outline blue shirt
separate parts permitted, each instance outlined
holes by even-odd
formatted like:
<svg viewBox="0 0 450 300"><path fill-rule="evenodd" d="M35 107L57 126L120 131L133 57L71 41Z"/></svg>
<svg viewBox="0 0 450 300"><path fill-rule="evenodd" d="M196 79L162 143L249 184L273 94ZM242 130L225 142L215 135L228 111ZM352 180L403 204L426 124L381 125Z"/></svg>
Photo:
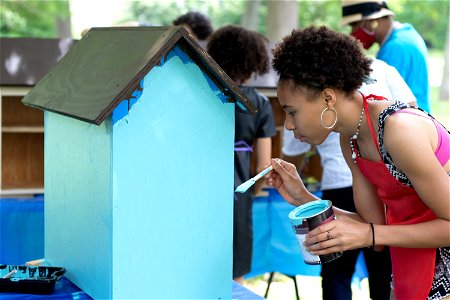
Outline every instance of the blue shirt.
<svg viewBox="0 0 450 300"><path fill-rule="evenodd" d="M390 65L395 67L401 75L417 99L418 106L424 110L430 113L428 74L427 58L428 54L427 48L424 41L418 32L409 24L404 24L401 28L394 29L389 37L381 47L377 55L377 58L384 61Z"/></svg>

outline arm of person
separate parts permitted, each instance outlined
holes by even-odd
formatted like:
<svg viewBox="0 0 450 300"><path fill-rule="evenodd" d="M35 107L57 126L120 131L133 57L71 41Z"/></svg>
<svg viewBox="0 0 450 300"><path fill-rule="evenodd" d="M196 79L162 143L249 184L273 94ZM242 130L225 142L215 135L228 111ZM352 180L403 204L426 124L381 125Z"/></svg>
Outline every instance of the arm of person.
<svg viewBox="0 0 450 300"><path fill-rule="evenodd" d="M370 223L384 225L385 223L385 210L384 205L380 200L373 185L365 179L358 167L354 162L351 156L351 149L349 145L350 141L349 137L341 135L340 140L341 149L345 160L352 174L352 178L353 194L357 213L352 213L333 207L338 219L318 227L310 232L305 242L309 251L314 254L320 255L372 246L372 236ZM384 245L379 245L375 247L376 252L382 249ZM328 232L331 232L333 239L328 239Z"/></svg>
<svg viewBox="0 0 450 300"><path fill-rule="evenodd" d="M308 191L304 185L298 173L295 165L287 162L278 158L270 159L273 167L273 171L269 172L266 176L266 181L267 185L274 187L278 191L285 201L295 206L299 206L300 205L314 200L318 200L319 198Z"/></svg>
<svg viewBox="0 0 450 300"><path fill-rule="evenodd" d="M272 149L272 141L271 137L266 137L262 138L256 138L256 165L257 173L261 172L270 162ZM260 180L255 183L254 191L254 195L257 196L264 194L263 190L262 190L265 184L263 180Z"/></svg>
<svg viewBox="0 0 450 300"><path fill-rule="evenodd" d="M272 155L272 137L276 135L276 131L275 122L274 118L273 111L271 104L267 97L259 93L255 93L258 95L259 111L257 114L256 123L255 141L256 153L256 168L258 173L267 167L270 162ZM253 194L256 196L263 195L267 194L261 190L264 186L264 182L265 181L261 180L256 182L254 189L255 193Z"/></svg>
<svg viewBox="0 0 450 300"><path fill-rule="evenodd" d="M445 169L441 166L434 154L437 143L437 132L431 121L420 117L404 114L399 114L386 120L384 138L384 143L394 162L409 178L418 194L426 205L433 211L437 218L431 221L407 225L374 225L375 245L382 245L409 248L434 248L450 246L450 179L447 173L450 167L448 162ZM373 242L371 238L371 231L367 224L344 222L336 220L311 231L306 242L309 250L314 254L321 255L341 251L371 246ZM334 239L327 239L327 231L332 231ZM371 217L362 212L365 218ZM361 208L357 207L359 213ZM359 192L356 197L360 197ZM354 187L355 191L358 186Z"/></svg>
<svg viewBox="0 0 450 300"><path fill-rule="evenodd" d="M386 148L397 167L402 170L409 179L422 200L436 215L437 219L427 222L411 225L400 225L375 228L377 243L400 247L429 248L450 246L450 178L447 173L449 168L448 162L445 170L441 165L434 154L438 141L435 125L429 119L407 114L398 114L386 119L384 138Z"/></svg>

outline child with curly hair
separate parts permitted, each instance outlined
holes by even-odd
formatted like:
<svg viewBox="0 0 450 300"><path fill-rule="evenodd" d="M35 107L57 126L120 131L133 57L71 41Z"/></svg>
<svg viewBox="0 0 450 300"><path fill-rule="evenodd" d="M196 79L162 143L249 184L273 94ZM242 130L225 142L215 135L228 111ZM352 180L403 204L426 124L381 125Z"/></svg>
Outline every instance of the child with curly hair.
<svg viewBox="0 0 450 300"><path fill-rule="evenodd" d="M352 174L354 199L357 213L347 212L334 207L337 219L312 230L304 243L312 254L321 255L358 248L369 247L379 250L384 246L390 246L393 274L393 291L390 296L399 299L450 299L450 133L430 115L419 109L375 95L364 95L357 91L370 73L371 60L363 54L361 44L350 36L322 27L309 27L302 30L295 30L274 49L273 67L280 75L277 93L279 101L286 114L285 128L293 132L296 138L314 145L321 144L331 132L339 132L341 149ZM276 188L286 201L297 206L316 199L304 186L294 165L275 159L271 161L274 169L267 177L267 183Z"/></svg>
<svg viewBox="0 0 450 300"><path fill-rule="evenodd" d="M235 144L240 147L235 148L235 175L234 188L252 177L251 170L252 153L251 146L255 143L256 151L256 167L258 172L263 170L265 165L270 162L271 154L271 137L276 134L273 112L269 100L253 88L244 86L254 73L263 74L268 71L269 59L266 45L268 41L260 34L235 25L228 25L217 30L211 35L207 47L207 51L232 80L238 84L248 99L258 108L258 112L254 114L248 114L236 111L235 118ZM243 276L250 272L252 253L252 190L245 193L239 193L235 194L234 211L233 252L233 279L242 283ZM254 190L258 191L258 184ZM241 151L246 149L250 151Z"/></svg>
<svg viewBox="0 0 450 300"><path fill-rule="evenodd" d="M171 23L176 26L184 26L191 36L198 41L206 41L213 31L213 27L210 19L205 15L199 12L195 11L191 11L179 16Z"/></svg>

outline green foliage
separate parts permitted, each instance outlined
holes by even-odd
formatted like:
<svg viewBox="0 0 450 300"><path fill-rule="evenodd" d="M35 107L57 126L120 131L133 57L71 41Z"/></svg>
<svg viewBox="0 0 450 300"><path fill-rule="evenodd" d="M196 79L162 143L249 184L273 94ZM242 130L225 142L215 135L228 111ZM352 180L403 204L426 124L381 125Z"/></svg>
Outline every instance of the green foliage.
<svg viewBox="0 0 450 300"><path fill-rule="evenodd" d="M63 19L69 17L69 4L68 0L41 1L29 0L0 0L0 37L57 37L56 24L57 18Z"/></svg>
<svg viewBox="0 0 450 300"><path fill-rule="evenodd" d="M178 3L172 1L162 2L150 2L149 4L139 1L131 1L129 4L128 13L123 21L137 21L141 24L152 25L171 25L173 19L177 17L181 8L176 4Z"/></svg>
<svg viewBox="0 0 450 300"><path fill-rule="evenodd" d="M215 28L228 24L240 24L241 18L245 10L245 0L155 0L149 1L139 0L133 1L128 2L129 9L124 13L123 21L138 21L142 24L169 25L178 16L192 10L196 10L208 15L211 19ZM0 0L0 36L7 37L56 37L56 18L64 19L69 16L69 0ZM389 6L396 14L395 19L401 22L407 22L412 24L434 48L443 49L449 20L449 0L389 0ZM343 31L349 30L340 26L341 11L340 0L298 0L299 6L299 23L301 28L310 25L326 25L336 30ZM258 31L263 34L267 33L266 25L267 15L267 0L261 0L259 11L259 22ZM89 2L85 2L88 7Z"/></svg>
<svg viewBox="0 0 450 300"><path fill-rule="evenodd" d="M137 21L141 24L164 25L171 25L173 20L179 16L189 11L198 11L210 17L214 27L217 28L226 24L239 24L244 10L244 6L245 2L243 0L235 1L209 1L187 0L183 2L171 0L169 1L153 1L149 2L137 1L131 1L129 4L129 9L128 13L123 21Z"/></svg>
<svg viewBox="0 0 450 300"><path fill-rule="evenodd" d="M429 0L425 1L411 0L392 0L387 2L390 9L396 13L395 20L404 23L411 23L424 38L430 47L443 50L444 48L446 32L448 28L449 16L449 0ZM312 25L326 25L338 31L348 31L348 28L342 27L340 25L341 11L340 0L324 0L318 1L300 0L300 14L299 18L301 27Z"/></svg>
<svg viewBox="0 0 450 300"><path fill-rule="evenodd" d="M315 1L301 0L299 3L300 7L299 8L299 21L300 27L306 27L312 25L318 26L325 25L333 29L338 31L342 29L340 25L341 13L341 0L327 0Z"/></svg>
<svg viewBox="0 0 450 300"><path fill-rule="evenodd" d="M431 102L431 111L432 115L448 129L449 127L450 129L450 103L449 99L442 100L438 100L439 98L439 87L431 87L431 98L430 96Z"/></svg>
<svg viewBox="0 0 450 300"><path fill-rule="evenodd" d="M415 28L429 44L431 47L443 50L445 45L445 36L448 28L449 16L449 0L429 0L425 1L409 0L388 1L390 9L396 13L395 19L403 23L404 22L412 24Z"/></svg>
<svg viewBox="0 0 450 300"><path fill-rule="evenodd" d="M136 20L143 24L170 25L173 19L180 15L192 10L198 11L208 15L211 19L215 28L228 24L240 24L242 16L245 10L245 0L210 1L188 0L184 2L172 0L170 1L154 1L150 2L134 1L130 3L129 12L123 22ZM299 10L300 26L304 27L312 24L317 25L326 25L334 29L339 29L340 15L340 0L312 1L302 1L299 1L300 8ZM268 11L267 4L267 0L262 0L259 9L259 18L258 31L263 34L267 33L266 23Z"/></svg>
<svg viewBox="0 0 450 300"><path fill-rule="evenodd" d="M245 1L241 0L236 0L232 1L216 1L212 2L207 14L211 19L213 23L215 28L217 28L229 24L240 24L242 16L245 10ZM207 5L208 1L204 1ZM189 8L192 10L195 8Z"/></svg>

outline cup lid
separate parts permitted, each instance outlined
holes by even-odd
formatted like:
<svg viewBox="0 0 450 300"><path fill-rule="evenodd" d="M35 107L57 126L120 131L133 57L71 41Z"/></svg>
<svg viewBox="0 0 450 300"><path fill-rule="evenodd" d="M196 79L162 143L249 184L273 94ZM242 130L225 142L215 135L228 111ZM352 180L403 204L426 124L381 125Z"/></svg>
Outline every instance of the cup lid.
<svg viewBox="0 0 450 300"><path fill-rule="evenodd" d="M296 226L302 224L303 220L313 217L322 213L328 209L332 204L330 200L326 200L318 199L320 200L311 201L301 205L292 210L289 214L289 218L292 225Z"/></svg>

